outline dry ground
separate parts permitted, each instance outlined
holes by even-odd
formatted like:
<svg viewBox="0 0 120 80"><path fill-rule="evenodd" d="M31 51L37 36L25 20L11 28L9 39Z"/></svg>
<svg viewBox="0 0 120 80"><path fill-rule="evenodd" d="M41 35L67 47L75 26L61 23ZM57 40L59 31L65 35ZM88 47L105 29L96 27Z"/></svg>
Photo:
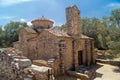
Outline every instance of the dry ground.
<svg viewBox="0 0 120 80"><path fill-rule="evenodd" d="M111 65L98 63L99 66L102 66L100 67L96 70L96 78L93 80L120 80L120 65L119 67L117 66L113 66Z"/></svg>
<svg viewBox="0 0 120 80"><path fill-rule="evenodd" d="M96 71L96 76L94 80L120 80L120 65L119 67L117 66L108 65L108 64L97 63L96 66L95 65L93 69L97 70ZM64 76L60 77L57 79L55 80L81 80L74 77L66 76L62 77Z"/></svg>

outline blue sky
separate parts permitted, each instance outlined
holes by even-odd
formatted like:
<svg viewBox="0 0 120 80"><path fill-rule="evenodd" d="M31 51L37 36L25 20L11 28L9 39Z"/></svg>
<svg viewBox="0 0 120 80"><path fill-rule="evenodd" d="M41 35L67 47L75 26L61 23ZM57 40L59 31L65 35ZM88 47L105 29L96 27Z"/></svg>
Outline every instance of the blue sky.
<svg viewBox="0 0 120 80"><path fill-rule="evenodd" d="M29 25L31 21L42 16L46 17L46 18L54 20L55 24L53 25L60 25L66 22L65 9L67 7L76 4L80 10L81 12L81 17L87 17L91 18L94 17L103 18L101 17L105 15L108 16L110 15L110 10L114 8L120 8L120 0L0 0L0 25L4 25L10 21L26 21Z"/></svg>

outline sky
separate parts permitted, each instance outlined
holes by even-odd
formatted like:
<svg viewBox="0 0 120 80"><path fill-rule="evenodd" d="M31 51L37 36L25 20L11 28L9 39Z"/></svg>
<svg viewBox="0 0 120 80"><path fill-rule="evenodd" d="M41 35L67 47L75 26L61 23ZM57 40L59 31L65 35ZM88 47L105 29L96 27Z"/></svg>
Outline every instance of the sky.
<svg viewBox="0 0 120 80"><path fill-rule="evenodd" d="M48 19L52 19L54 22L54 24L55 26L64 24L66 21L66 19L65 8L69 6L76 5L80 11L80 16L83 17L90 17L88 18L96 17L101 19L103 15L104 16L108 16L110 15L110 11L115 8L120 8L120 0L0 0L0 25L2 25L3 26L11 21L14 21L27 22L28 25L31 25L31 21L35 19L41 18L43 16Z"/></svg>

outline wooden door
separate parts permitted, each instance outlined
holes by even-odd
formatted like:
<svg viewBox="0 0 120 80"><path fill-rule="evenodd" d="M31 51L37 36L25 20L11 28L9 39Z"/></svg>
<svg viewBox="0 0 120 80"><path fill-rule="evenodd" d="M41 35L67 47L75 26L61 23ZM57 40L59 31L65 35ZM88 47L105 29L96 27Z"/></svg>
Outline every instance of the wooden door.
<svg viewBox="0 0 120 80"><path fill-rule="evenodd" d="M78 51L78 64L81 65L83 64L83 52L82 51Z"/></svg>

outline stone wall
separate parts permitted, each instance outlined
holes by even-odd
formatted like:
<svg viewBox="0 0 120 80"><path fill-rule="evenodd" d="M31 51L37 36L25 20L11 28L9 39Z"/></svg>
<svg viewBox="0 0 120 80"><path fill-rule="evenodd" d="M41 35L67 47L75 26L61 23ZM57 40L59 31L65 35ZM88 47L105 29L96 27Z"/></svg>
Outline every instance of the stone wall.
<svg viewBox="0 0 120 80"><path fill-rule="evenodd" d="M66 18L67 24L66 22L67 26L67 33L72 36L74 37L75 36L80 36L81 32L80 31L80 12L78 8L74 5L74 6L66 8Z"/></svg>
<svg viewBox="0 0 120 80"><path fill-rule="evenodd" d="M19 49L20 50L24 53L21 54L31 59L32 60L37 60L42 59L48 61L50 59L55 59L55 71L58 73L60 69L60 66L59 66L63 60L64 71L65 70L69 69L73 67L73 61L72 46L72 39L70 38L62 37L58 37L50 33L46 30L41 30L39 34L38 33L37 37L30 40L28 40L30 35L34 37L36 36L33 34L28 34L26 36L26 32L24 36L23 37L22 30L20 34L21 34L20 38L21 40L19 40L24 42L20 42ZM62 61L60 60L59 47L59 43L61 40L65 40L66 44L65 45L64 52L62 57ZM26 39L22 39L23 38L24 38ZM26 41L22 41L24 40ZM16 45L17 46L17 43Z"/></svg>
<svg viewBox="0 0 120 80"><path fill-rule="evenodd" d="M118 66L120 66L120 61L112 60L107 60L97 59L96 61L101 63L113 65Z"/></svg>
<svg viewBox="0 0 120 80"><path fill-rule="evenodd" d="M28 49L28 53L27 57L31 59L31 60L38 59L38 55L37 52L38 54L36 46L37 45L37 41L35 40L31 40L27 42L29 43L26 45L30 46L26 48L28 48L27 51ZM25 51L25 50L24 49L24 51ZM24 54L24 56L25 56L25 55Z"/></svg>
<svg viewBox="0 0 120 80"><path fill-rule="evenodd" d="M75 63L76 69L80 66L78 63L79 59L78 61L78 51L81 51L82 53L82 63L84 63L80 65L86 65L88 66L92 64L95 64L95 59L94 46L94 41L90 39L80 39L75 41L77 42L73 44L75 44L75 49L74 47L75 50L75 54L74 52L75 56Z"/></svg>
<svg viewBox="0 0 120 80"><path fill-rule="evenodd" d="M88 75L79 73L74 71L67 71L67 74L71 76L75 77L81 80L89 80L89 79Z"/></svg>
<svg viewBox="0 0 120 80"><path fill-rule="evenodd" d="M38 52L39 56L38 54L40 60L40 58L41 58L45 59L56 58L58 54L58 43L59 41L57 37L46 31L43 31L43 33L42 31L38 37L37 47L38 49L37 48Z"/></svg>
<svg viewBox="0 0 120 80"><path fill-rule="evenodd" d="M66 52L65 50L63 61L64 59L64 64L66 69L64 70L67 70L73 67L73 60L72 47L72 40L67 39L65 40L66 42L66 48L65 46Z"/></svg>
<svg viewBox="0 0 120 80"><path fill-rule="evenodd" d="M52 68L44 66L40 66L34 65L30 62L32 61L26 57L18 55L19 51L20 50L13 49L9 48L11 49L6 49L1 52L0 50L0 78L1 76L1 75L5 77L2 77L3 80L17 80L15 79L19 80L23 80L27 79L32 80L53 80L53 76L54 78ZM6 79L7 78L9 79Z"/></svg>

